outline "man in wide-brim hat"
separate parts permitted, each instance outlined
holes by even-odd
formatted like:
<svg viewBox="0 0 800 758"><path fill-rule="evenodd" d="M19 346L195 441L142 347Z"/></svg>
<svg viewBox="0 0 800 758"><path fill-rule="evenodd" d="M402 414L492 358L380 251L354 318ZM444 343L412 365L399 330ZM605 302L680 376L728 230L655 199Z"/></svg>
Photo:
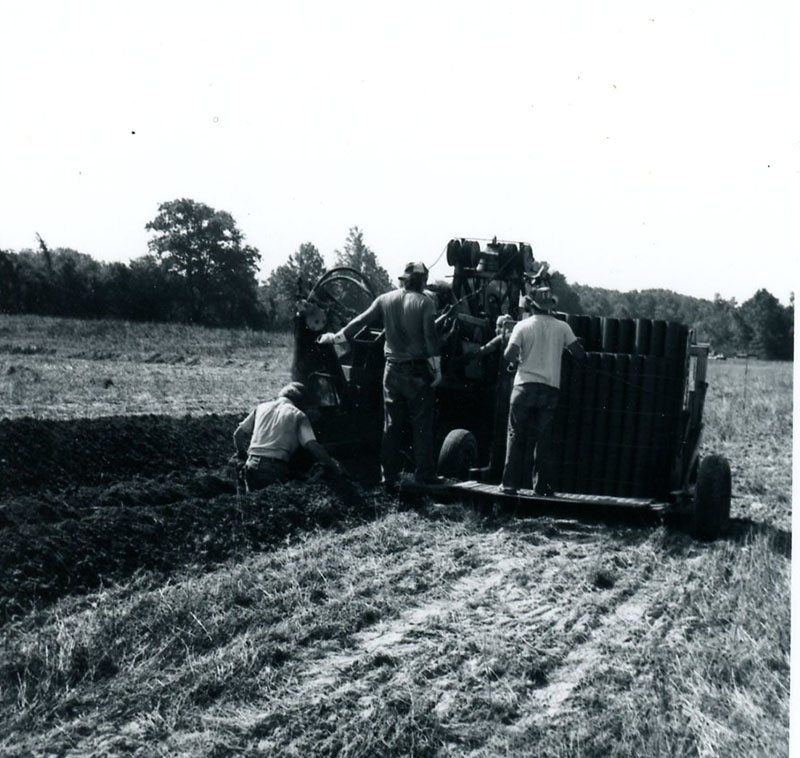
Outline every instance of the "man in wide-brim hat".
<svg viewBox="0 0 800 758"><path fill-rule="evenodd" d="M535 480L534 492L548 497L553 494L551 449L553 423L559 395L562 352L565 348L581 361L586 361L585 351L568 324L553 315L558 300L549 287L535 287L526 298L532 312L530 316L514 325L503 356L512 364L517 364L509 409L506 456L501 490L508 493L516 492L523 484L527 485L531 472L525 470L525 446L536 448L533 469Z"/></svg>

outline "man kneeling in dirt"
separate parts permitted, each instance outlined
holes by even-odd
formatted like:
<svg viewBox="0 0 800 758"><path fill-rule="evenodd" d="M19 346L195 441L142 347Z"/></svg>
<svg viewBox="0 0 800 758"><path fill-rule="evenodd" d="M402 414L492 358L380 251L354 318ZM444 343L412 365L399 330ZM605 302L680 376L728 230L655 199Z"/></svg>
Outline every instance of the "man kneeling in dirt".
<svg viewBox="0 0 800 758"><path fill-rule="evenodd" d="M289 460L301 445L316 460L338 475L344 473L340 463L330 456L316 438L310 422L303 410L305 398L305 386L298 382L292 382L281 389L276 400L260 403L239 425L233 434L234 444L240 457L246 456L244 467L244 478L247 491L252 492L273 483L286 481L289 477Z"/></svg>

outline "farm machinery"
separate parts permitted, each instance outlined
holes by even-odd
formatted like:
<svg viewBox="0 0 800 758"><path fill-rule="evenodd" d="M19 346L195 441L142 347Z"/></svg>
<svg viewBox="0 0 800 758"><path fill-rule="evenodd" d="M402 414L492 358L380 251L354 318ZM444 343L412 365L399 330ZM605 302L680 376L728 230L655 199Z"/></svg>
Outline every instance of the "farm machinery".
<svg viewBox="0 0 800 758"><path fill-rule="evenodd" d="M496 335L497 318L512 324L523 316L524 295L534 286L551 284L547 266L537 266L529 243L458 238L450 240L445 250L452 275L429 286L428 294L435 300L442 347L442 382L436 389L435 439L439 471L449 482L436 493L494 502L510 501L520 511L643 512L676 516L690 524L696 537L712 540L724 532L730 517L731 467L722 455L699 456L709 346L695 343L693 332L683 324L658 320L615 318L558 312L585 346L588 361L579 364L565 351L562 364L561 391L554 427L555 496L535 495L530 485L510 495L498 490L505 457L507 413L513 378ZM297 293L292 378L305 383L312 401L308 411L320 440L333 454L358 463L367 476L377 476L382 422L383 330L365 328L344 345L320 345L315 341L323 331L337 331L376 297L369 280L355 269L340 266L325 272L309 290Z"/></svg>

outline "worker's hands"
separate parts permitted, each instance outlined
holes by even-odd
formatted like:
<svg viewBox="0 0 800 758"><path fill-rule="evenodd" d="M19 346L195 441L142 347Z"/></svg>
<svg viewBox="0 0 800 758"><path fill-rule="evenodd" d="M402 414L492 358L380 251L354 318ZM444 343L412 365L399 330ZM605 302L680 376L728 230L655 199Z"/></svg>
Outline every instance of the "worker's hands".
<svg viewBox="0 0 800 758"><path fill-rule="evenodd" d="M341 477L348 477L348 473L343 466L338 460L332 458L329 465L332 471L336 476Z"/></svg>
<svg viewBox="0 0 800 758"><path fill-rule="evenodd" d="M336 333L329 332L321 335L316 340L318 344L327 345L340 344L346 342L346 338L342 329Z"/></svg>

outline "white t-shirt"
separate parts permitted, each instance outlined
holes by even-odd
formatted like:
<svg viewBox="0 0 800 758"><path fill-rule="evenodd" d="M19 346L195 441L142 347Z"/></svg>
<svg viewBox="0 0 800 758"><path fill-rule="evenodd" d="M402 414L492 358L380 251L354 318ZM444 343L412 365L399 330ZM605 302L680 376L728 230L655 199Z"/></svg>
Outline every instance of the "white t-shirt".
<svg viewBox="0 0 800 758"><path fill-rule="evenodd" d="M308 417L285 397L276 400L259 404L257 408L249 414L238 428L252 435L247 455L265 456L288 461L298 447L316 439Z"/></svg>
<svg viewBox="0 0 800 758"><path fill-rule="evenodd" d="M550 315L535 314L515 324L509 340L509 345L517 345L520 350L520 359L513 385L518 385L529 382L543 383L556 388L560 387L561 362L563 349L575 341L576 337L568 324Z"/></svg>

